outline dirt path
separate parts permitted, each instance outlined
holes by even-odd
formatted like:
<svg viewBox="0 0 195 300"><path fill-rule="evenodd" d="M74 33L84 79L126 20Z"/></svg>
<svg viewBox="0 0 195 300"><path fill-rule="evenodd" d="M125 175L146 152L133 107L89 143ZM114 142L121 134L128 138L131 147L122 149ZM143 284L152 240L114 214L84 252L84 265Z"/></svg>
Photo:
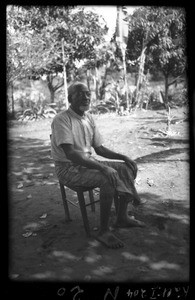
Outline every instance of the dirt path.
<svg viewBox="0 0 195 300"><path fill-rule="evenodd" d="M179 110L172 129L175 133L174 136L166 137L157 130L165 128L165 113L161 111L136 112L136 115L117 117L113 115L96 117L100 129L105 139L105 145L118 151L128 155L137 161L139 169L136 183L136 187L142 198L148 201L142 208L134 209L129 205L129 213L146 223L146 228L120 229L114 232L125 242L125 247L117 250L111 250L106 248L93 239L86 238L82 222L80 211L70 206L72 222L65 225L64 214L59 187L54 171L53 163L50 158L50 152L49 137L51 120L42 121L24 125L15 125L10 127L9 150L10 215L9 217L11 228L9 237L11 249L9 275L16 280L32 280L97 281L111 281L115 282L132 281L148 282L165 280L184 281L188 280L189 272L189 147L187 122L177 123L183 116L183 112ZM89 211L90 224L92 229L97 229L99 225L99 205L95 214ZM67 194L73 201L77 200L75 194L68 189ZM115 216L114 207L111 219L111 226Z"/></svg>

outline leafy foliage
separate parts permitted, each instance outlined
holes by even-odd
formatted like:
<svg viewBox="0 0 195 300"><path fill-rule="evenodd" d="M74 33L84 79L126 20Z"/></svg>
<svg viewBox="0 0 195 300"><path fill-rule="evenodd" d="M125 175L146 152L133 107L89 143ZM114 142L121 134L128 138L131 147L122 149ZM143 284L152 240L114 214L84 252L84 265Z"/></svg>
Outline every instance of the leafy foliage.
<svg viewBox="0 0 195 300"><path fill-rule="evenodd" d="M47 105L46 106L40 105L35 105L34 107L28 108L22 113L19 112L16 117L18 121L28 121L42 119L49 118L53 118L56 114L57 113L55 109L52 108Z"/></svg>
<svg viewBox="0 0 195 300"><path fill-rule="evenodd" d="M80 8L49 6L40 7L33 6L25 7L11 6L8 12L8 33L10 36L10 29L12 33L10 37L8 45L8 51L10 54L10 48L17 52L13 39L18 39L18 34L20 37L18 44L20 47L20 60L23 64L26 63L34 76L39 76L43 74L49 74L62 72L63 68L61 44L61 39L64 38L65 42L65 46L66 64L72 64L75 59L92 58L94 57L94 45L98 45L102 41L103 35L107 32L107 27L100 22L100 17L92 12L84 12L84 8ZM24 49L23 45L27 45L26 49ZM23 42L21 39L23 36Z"/></svg>
<svg viewBox="0 0 195 300"><path fill-rule="evenodd" d="M168 87L175 82L179 76L184 76L186 67L185 38L185 11L181 8L151 7L141 7L135 11L130 19L129 32L129 37L127 47L127 56L129 60L138 59L144 47L146 47L146 52L145 73L148 69L152 73L158 71L163 73L165 80L165 94L164 99L166 103L168 100Z"/></svg>
<svg viewBox="0 0 195 300"><path fill-rule="evenodd" d="M85 12L83 7L37 6L13 6L11 5L7 7L7 80L8 86L13 84L16 79L21 79L27 77L33 79L39 79L41 75L46 75L47 84L51 95L51 102L54 102L56 91L63 86L65 80L61 77L55 85L58 73L62 73L64 64L66 65L67 78L71 78L71 73L76 69L75 60L80 60L86 58L94 58L95 46L101 43L104 35L108 29L105 25L105 22L96 14L92 12ZM63 61L62 52L62 38L64 42L65 61ZM14 101L12 96L12 109L14 109Z"/></svg>
<svg viewBox="0 0 195 300"><path fill-rule="evenodd" d="M134 11L136 12L130 17L129 31L129 35L127 47L127 57L132 60L138 58L144 45L147 46L147 65L150 69L158 67L161 71L168 72L175 75L184 71L185 65L185 14L182 8L178 8L174 9L161 7L142 7Z"/></svg>

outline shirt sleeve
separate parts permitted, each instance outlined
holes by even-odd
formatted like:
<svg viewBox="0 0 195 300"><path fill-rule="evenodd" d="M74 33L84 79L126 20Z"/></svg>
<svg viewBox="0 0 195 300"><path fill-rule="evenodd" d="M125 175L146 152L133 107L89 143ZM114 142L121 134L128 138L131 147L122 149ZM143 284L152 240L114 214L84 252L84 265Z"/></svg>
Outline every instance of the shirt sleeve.
<svg viewBox="0 0 195 300"><path fill-rule="evenodd" d="M92 123L93 121L94 132L93 136L92 147L95 148L100 147L103 143L103 138L101 134L100 133L95 121L91 115Z"/></svg>
<svg viewBox="0 0 195 300"><path fill-rule="evenodd" d="M74 144L73 136L71 126L71 122L69 119L67 115L63 116L62 115L58 115L53 119L52 126L52 135L54 139L57 146L58 146L62 144Z"/></svg>

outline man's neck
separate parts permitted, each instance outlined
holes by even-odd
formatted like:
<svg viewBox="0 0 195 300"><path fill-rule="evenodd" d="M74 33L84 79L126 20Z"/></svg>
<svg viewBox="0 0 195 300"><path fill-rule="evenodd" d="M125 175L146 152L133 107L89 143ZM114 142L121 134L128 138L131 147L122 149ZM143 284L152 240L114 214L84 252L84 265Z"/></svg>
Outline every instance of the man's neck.
<svg viewBox="0 0 195 300"><path fill-rule="evenodd" d="M85 112L83 111L78 110L80 109L76 109L71 106L69 107L77 114L81 116L83 116Z"/></svg>

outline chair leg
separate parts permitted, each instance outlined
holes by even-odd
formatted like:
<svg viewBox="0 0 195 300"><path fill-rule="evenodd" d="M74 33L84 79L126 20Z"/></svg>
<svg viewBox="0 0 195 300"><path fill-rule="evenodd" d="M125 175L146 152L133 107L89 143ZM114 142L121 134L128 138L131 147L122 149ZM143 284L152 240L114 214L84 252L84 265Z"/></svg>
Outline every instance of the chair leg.
<svg viewBox="0 0 195 300"><path fill-rule="evenodd" d="M94 199L93 190L89 190L89 197L91 205L91 211L94 212L95 212L95 206Z"/></svg>
<svg viewBox="0 0 195 300"><path fill-rule="evenodd" d="M70 217L69 209L66 197L66 194L64 185L60 183L61 196L62 196L63 203L65 214L65 222L67 222L72 221Z"/></svg>
<svg viewBox="0 0 195 300"><path fill-rule="evenodd" d="M87 212L85 205L85 201L83 192L82 191L78 191L77 194L79 202L81 212L83 220L84 226L87 236L91 237L90 236L90 230L89 223L88 219Z"/></svg>

